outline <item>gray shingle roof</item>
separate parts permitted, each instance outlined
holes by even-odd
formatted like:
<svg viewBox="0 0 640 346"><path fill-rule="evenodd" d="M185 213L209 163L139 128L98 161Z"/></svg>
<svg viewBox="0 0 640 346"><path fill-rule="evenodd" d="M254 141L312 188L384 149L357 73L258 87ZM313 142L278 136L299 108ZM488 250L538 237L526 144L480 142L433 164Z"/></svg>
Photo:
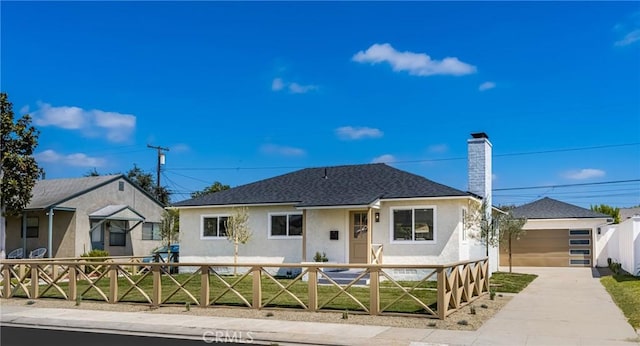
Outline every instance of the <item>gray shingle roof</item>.
<svg viewBox="0 0 640 346"><path fill-rule="evenodd" d="M640 207L635 207L633 208L620 208L620 213L619 211L620 216L620 220L621 222L626 220L636 215L640 215Z"/></svg>
<svg viewBox="0 0 640 346"><path fill-rule="evenodd" d="M610 216L553 199L547 197L518 207L513 209L512 212L515 217L524 217L528 219L552 219L575 218L610 218Z"/></svg>
<svg viewBox="0 0 640 346"><path fill-rule="evenodd" d="M37 181L32 191L32 198L26 209L46 209L56 205L73 197L84 193L92 189L117 179L122 175L107 175L101 176L77 178L59 179L41 180Z"/></svg>
<svg viewBox="0 0 640 346"><path fill-rule="evenodd" d="M394 168L384 164L365 164L359 165L336 166L323 168L309 168L282 175L226 190L175 203L174 206L194 206L248 204L290 203L300 207L325 206L367 205L380 198L402 198L456 196L467 196L471 194L432 181L417 175Z"/></svg>

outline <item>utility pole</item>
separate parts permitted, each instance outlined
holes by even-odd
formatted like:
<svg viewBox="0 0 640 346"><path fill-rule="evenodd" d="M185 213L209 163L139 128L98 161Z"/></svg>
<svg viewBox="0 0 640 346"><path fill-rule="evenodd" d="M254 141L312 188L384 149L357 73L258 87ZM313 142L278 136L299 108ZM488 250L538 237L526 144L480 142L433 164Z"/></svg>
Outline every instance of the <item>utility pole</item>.
<svg viewBox="0 0 640 346"><path fill-rule="evenodd" d="M160 180L161 176L161 166L165 164L165 156L163 152L164 151L169 151L169 148L158 146L153 146L147 143L147 147L152 149L156 149L158 154L157 161L157 177L156 184L157 182L156 189L156 197L159 201L160 197L160 188L161 184Z"/></svg>

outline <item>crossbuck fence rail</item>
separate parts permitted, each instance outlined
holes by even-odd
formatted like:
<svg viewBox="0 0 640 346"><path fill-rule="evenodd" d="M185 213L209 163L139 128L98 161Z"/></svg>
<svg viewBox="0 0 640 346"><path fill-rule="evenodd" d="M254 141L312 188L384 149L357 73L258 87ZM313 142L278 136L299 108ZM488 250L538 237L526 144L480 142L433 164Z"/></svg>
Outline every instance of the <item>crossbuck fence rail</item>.
<svg viewBox="0 0 640 346"><path fill-rule="evenodd" d="M155 306L185 304L204 307L217 306L237 306L255 309L292 308L312 311L339 310L374 315L397 314L445 319L450 314L489 292L488 259L438 265L394 264L251 263L142 263L140 257L116 257L111 258L88 258L1 261L2 288L0 294L1 298L56 298L79 302L83 300L103 301L114 304L120 302L145 304ZM341 270L356 273L345 282L337 279L330 271ZM397 273L412 273L414 279L410 281L397 280ZM237 275L228 275L232 267L237 267Z"/></svg>

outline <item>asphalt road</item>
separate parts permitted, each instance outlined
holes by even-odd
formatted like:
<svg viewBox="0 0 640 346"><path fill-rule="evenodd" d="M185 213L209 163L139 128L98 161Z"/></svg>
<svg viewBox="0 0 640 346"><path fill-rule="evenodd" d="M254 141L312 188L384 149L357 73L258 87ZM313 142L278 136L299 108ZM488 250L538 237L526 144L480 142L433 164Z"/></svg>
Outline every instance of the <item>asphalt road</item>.
<svg viewBox="0 0 640 346"><path fill-rule="evenodd" d="M203 340L190 340L144 336L113 334L89 332L45 329L7 326L0 326L0 345L5 346L13 346L54 345L79 345L102 346L132 346L136 345L144 346L148 345L159 346L193 346L197 345L202 346L211 344L220 345L240 345L240 343L216 342L216 335L206 335L209 344ZM220 335L217 341L223 341L225 337ZM247 344L251 340L242 340Z"/></svg>

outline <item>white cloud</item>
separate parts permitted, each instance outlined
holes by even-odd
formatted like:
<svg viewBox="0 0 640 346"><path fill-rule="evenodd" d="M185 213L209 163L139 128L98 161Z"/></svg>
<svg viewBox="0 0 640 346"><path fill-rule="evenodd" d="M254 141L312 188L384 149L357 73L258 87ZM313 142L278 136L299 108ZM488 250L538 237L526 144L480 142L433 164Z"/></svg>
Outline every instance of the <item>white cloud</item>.
<svg viewBox="0 0 640 346"><path fill-rule="evenodd" d="M189 152L191 149L189 145L183 143L179 143L171 146L170 147L171 152L176 153L180 153Z"/></svg>
<svg viewBox="0 0 640 346"><path fill-rule="evenodd" d="M575 180L582 180L594 178L601 177L605 176L606 172L602 170L598 169L588 168L576 170L566 172L564 175L567 178Z"/></svg>
<svg viewBox="0 0 640 346"><path fill-rule="evenodd" d="M425 53L416 53L408 51L401 52L396 50L388 43L382 44L374 44L365 51L360 51L353 56L351 60L361 63L367 63L376 64L386 62L390 64L394 71L406 71L411 75L423 76L440 75L449 75L460 76L475 73L477 69L475 66L465 63L454 57L447 57L441 60L435 60Z"/></svg>
<svg viewBox="0 0 640 346"><path fill-rule="evenodd" d="M428 151L432 153L444 153L448 151L448 145L444 144L437 144L435 145L431 145L428 147Z"/></svg>
<svg viewBox="0 0 640 346"><path fill-rule="evenodd" d="M393 155L389 154L385 154L374 158L371 162L374 163L392 163L396 161L396 159Z"/></svg>
<svg viewBox="0 0 640 346"><path fill-rule="evenodd" d="M87 156L86 154L82 153L76 153L65 155L61 154L49 149L34 155L37 161L51 163L61 163L65 165L71 166L82 167L100 167L105 164L106 160L101 158Z"/></svg>
<svg viewBox="0 0 640 346"><path fill-rule="evenodd" d="M484 91L492 89L496 87L496 84L493 82L488 81L481 84L480 85L478 89L480 91Z"/></svg>
<svg viewBox="0 0 640 346"><path fill-rule="evenodd" d="M272 87L271 87L273 91L279 91L283 89L284 87L284 83L282 79L280 78L275 78L272 82Z"/></svg>
<svg viewBox="0 0 640 346"><path fill-rule="evenodd" d="M498 178L498 177L495 173L493 174L492 175L492 181L496 181Z"/></svg>
<svg viewBox="0 0 640 346"><path fill-rule="evenodd" d="M303 149L292 147L273 144L265 144L261 146L261 151L266 154L286 156L303 156L307 153Z"/></svg>
<svg viewBox="0 0 640 346"><path fill-rule="evenodd" d="M638 41L640 41L640 29L636 29L627 33L622 39L615 42L614 45L617 46L626 46L634 43Z"/></svg>
<svg viewBox="0 0 640 346"><path fill-rule="evenodd" d="M364 127L360 127L344 126L336 129L335 132L340 139L345 140L355 140L367 138L379 138L383 136L383 132L376 128Z"/></svg>
<svg viewBox="0 0 640 346"><path fill-rule="evenodd" d="M63 106L55 107L45 103L38 103L39 109L33 113L34 123L40 126L52 126L70 130L76 130L80 131L87 136L105 136L110 142L123 142L128 140L135 129L136 123L136 116L129 114L125 114L114 112L108 112L100 110L85 110L79 107L71 106Z"/></svg>
<svg viewBox="0 0 640 346"><path fill-rule="evenodd" d="M21 107L19 111L21 116L22 115L23 115L28 113L30 109L29 105L24 105L26 106Z"/></svg>
<svg viewBox="0 0 640 346"><path fill-rule="evenodd" d="M288 85L290 93L298 94L303 93L308 93L306 92L317 90L317 86L313 85L303 85L293 82Z"/></svg>
<svg viewBox="0 0 640 346"><path fill-rule="evenodd" d="M303 94L308 92L317 90L319 86L311 84L305 85L294 82L289 82L285 81L281 78L276 78L272 81L272 85L271 87L272 91L277 92L284 90L286 88L290 93L295 94Z"/></svg>

